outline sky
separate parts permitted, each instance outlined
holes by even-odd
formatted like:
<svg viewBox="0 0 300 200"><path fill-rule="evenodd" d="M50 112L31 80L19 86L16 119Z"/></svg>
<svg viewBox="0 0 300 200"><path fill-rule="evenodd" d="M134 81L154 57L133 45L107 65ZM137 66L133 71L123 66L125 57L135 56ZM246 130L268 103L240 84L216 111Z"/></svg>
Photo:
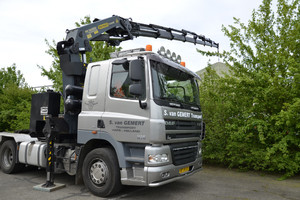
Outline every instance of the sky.
<svg viewBox="0 0 300 200"><path fill-rule="evenodd" d="M45 53L48 48L45 42L45 38L49 41L55 40L57 42L63 40L66 35L65 30L75 28L75 22L79 21L88 15L92 18L104 19L116 15L126 18L132 18L132 21L147 24L155 24L171 28L188 30L205 36L220 44L220 51L229 50L229 41L221 30L223 26L233 25L233 17L240 18L242 22L247 23L251 16L253 10L258 8L263 0L153 0L149 1L133 0L114 0L108 1L96 0L0 0L0 68L8 67L15 63L17 67L23 74L27 83L32 87L47 85L52 85L51 81L46 78L41 76L41 71L36 65L44 66L48 70L53 60L51 56ZM162 46L181 56L182 60L186 62L186 67L195 72L206 67L208 62L212 63L219 62L218 58L210 58L204 57L196 51L197 48L203 50L212 51L216 51L215 48L176 41L140 37L128 41L122 42L120 46L123 50L135 48L144 47L148 44L152 44L154 53Z"/></svg>

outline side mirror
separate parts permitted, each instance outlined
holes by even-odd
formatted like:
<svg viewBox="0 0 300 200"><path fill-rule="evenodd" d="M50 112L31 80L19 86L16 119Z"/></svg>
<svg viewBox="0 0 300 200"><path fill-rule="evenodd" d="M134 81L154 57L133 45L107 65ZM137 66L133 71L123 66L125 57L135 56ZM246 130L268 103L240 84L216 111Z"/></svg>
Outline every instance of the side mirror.
<svg viewBox="0 0 300 200"><path fill-rule="evenodd" d="M134 83L130 85L129 88L129 93L131 94L139 97L139 102L140 108L145 109L147 107L147 103L146 102L142 102L141 100L143 92L143 88L141 83Z"/></svg>
<svg viewBox="0 0 300 200"><path fill-rule="evenodd" d="M139 97L139 104L142 109L144 109L147 107L147 103L141 101L142 95L144 91L143 90L142 83L145 79L144 66L144 60L140 59L136 59L138 60L132 60L129 64L129 78L135 83L132 83L129 87L129 93L138 97Z"/></svg>
<svg viewBox="0 0 300 200"><path fill-rule="evenodd" d="M144 78L144 60L138 59L136 60L132 60L129 64L129 76L132 81L136 81L138 82L143 80Z"/></svg>
<svg viewBox="0 0 300 200"><path fill-rule="evenodd" d="M129 93L136 96L141 96L143 91L142 89L142 85L139 83L135 84L131 84L129 87Z"/></svg>
<svg viewBox="0 0 300 200"><path fill-rule="evenodd" d="M143 81L145 76L144 73L144 60L140 59L136 59L138 60L132 60L129 64L129 78L135 83L132 83L129 87L129 93L136 96L140 97L141 96L143 92L142 85L142 81Z"/></svg>

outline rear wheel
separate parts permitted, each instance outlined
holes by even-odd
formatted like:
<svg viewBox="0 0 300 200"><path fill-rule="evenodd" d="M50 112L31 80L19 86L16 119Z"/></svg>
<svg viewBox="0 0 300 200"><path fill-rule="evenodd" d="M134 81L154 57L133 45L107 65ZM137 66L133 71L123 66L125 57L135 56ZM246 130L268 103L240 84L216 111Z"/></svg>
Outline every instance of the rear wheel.
<svg viewBox="0 0 300 200"><path fill-rule="evenodd" d="M118 161L115 152L110 148L99 148L95 149L88 153L84 161L82 170L83 175L83 179L86 186L93 194L101 197L105 197L117 193L121 189L120 172Z"/></svg>
<svg viewBox="0 0 300 200"><path fill-rule="evenodd" d="M17 163L16 147L16 143L12 140L7 140L1 145L0 152L0 165L3 172L9 174L17 172L21 170L21 168L25 165Z"/></svg>

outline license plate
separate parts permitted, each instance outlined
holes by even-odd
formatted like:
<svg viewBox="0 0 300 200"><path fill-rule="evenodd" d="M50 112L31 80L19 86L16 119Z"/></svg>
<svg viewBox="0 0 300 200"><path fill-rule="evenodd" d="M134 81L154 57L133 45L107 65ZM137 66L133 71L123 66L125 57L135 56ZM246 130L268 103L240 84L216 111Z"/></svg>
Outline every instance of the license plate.
<svg viewBox="0 0 300 200"><path fill-rule="evenodd" d="M179 173L181 174L189 171L189 167L184 167L186 168L179 169Z"/></svg>

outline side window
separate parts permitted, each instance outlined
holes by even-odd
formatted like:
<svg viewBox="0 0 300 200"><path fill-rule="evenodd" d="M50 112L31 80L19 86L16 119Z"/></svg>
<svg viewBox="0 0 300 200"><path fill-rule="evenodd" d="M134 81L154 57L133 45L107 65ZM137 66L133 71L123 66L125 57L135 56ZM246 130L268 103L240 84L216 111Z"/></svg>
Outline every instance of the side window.
<svg viewBox="0 0 300 200"><path fill-rule="evenodd" d="M111 84L110 89L110 94L112 97L121 98L129 98L133 99L134 97L134 96L129 94L129 86L132 82L129 77L129 69L124 68L123 65L113 65L112 72Z"/></svg>
<svg viewBox="0 0 300 200"><path fill-rule="evenodd" d="M129 85L133 83L129 77L129 68L128 66L124 66L120 64L121 65L113 65L112 68L112 75L110 89L110 95L111 97L129 99L136 99L135 96L131 95L129 92ZM143 85L144 86L145 86L144 82Z"/></svg>
<svg viewBox="0 0 300 200"><path fill-rule="evenodd" d="M88 95L91 96L96 96L97 94L98 85L99 83L98 84L99 78L99 72L100 66L98 65L94 66L92 66L90 74L88 91Z"/></svg>

